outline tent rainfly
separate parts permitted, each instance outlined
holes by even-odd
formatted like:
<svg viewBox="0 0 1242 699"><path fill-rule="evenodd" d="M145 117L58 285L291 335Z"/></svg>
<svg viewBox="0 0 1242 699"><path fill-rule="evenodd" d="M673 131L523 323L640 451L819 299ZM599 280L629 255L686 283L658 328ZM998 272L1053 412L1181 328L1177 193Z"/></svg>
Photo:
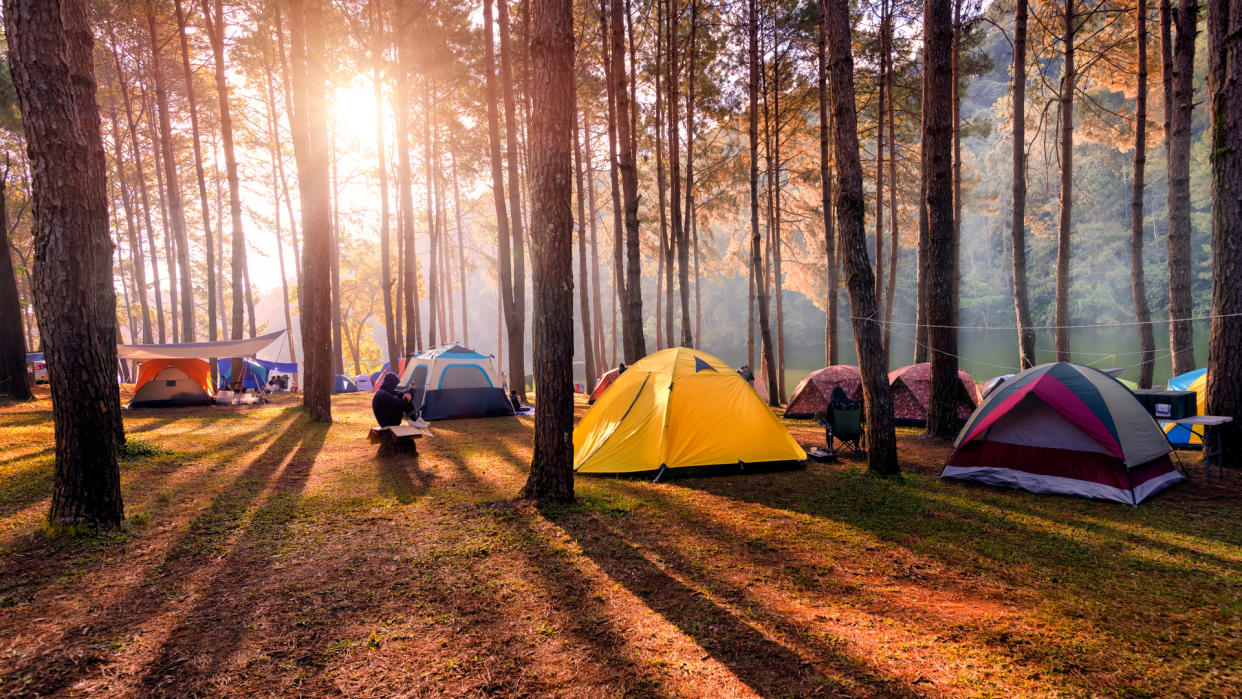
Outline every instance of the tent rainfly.
<svg viewBox="0 0 1242 699"><path fill-rule="evenodd" d="M1109 500L1135 505L1161 490L1184 479L1169 460L1170 445L1152 417L1125 386L1097 369L1069 363L1053 363L1035 367L1017 374L990 393L960 432L941 477L1023 489L1038 493L1054 493Z"/></svg>
<svg viewBox="0 0 1242 699"><path fill-rule="evenodd" d="M574 469L581 473L631 473L688 467L802 461L807 456L774 413L738 373L717 358L695 350L679 347L656 352L631 365L590 409L574 430Z"/></svg>
<svg viewBox="0 0 1242 699"><path fill-rule="evenodd" d="M491 357L457 344L449 344L426 351L405 361L399 386L414 391L413 403L422 419L430 421L442 419L511 416L514 412Z"/></svg>

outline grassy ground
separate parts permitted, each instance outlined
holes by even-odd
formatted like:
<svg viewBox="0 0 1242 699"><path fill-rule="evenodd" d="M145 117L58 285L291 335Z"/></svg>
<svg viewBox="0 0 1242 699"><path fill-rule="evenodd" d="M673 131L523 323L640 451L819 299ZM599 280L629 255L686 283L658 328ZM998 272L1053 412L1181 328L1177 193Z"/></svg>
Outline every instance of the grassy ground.
<svg viewBox="0 0 1242 699"><path fill-rule="evenodd" d="M946 450L902 435L903 480L871 479L855 461L782 472L681 479L657 485L631 480L579 478L576 505L542 511L514 499L530 456L531 418L440 422L417 456L377 460L364 437L370 418L366 395L336 397L332 426L310 424L291 395L263 407L133 411L125 416L129 438L159 449L121 464L128 525L123 533L88 539L49 538L41 527L51 483L53 442L46 393L36 402L0 406L0 694L242 695L246 694L668 696L1236 695L1242 691L1242 477L1229 472L1224 485L1205 485L1198 462L1187 465L1192 481L1137 508L939 482L935 477ZM821 439L809 422L788 423L807 445Z"/></svg>

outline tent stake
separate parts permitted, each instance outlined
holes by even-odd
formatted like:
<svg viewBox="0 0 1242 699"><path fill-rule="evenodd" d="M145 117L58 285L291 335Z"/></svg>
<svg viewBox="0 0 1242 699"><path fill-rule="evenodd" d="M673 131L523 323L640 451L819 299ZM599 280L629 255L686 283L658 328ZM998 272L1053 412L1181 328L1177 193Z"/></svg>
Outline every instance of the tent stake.
<svg viewBox="0 0 1242 699"><path fill-rule="evenodd" d="M657 473L651 482L653 484L658 484L666 472L667 469L666 464L661 464L661 465Z"/></svg>

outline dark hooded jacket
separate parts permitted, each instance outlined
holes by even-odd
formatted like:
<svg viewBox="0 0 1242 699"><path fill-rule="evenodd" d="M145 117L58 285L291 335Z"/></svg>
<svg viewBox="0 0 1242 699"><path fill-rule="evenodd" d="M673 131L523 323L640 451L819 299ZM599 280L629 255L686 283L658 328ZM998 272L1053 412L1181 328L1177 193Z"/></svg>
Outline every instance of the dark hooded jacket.
<svg viewBox="0 0 1242 699"><path fill-rule="evenodd" d="M380 427L387 427L400 425L406 411L412 407L408 398L396 394L396 390L399 380L395 374L389 373L384 376L381 386L375 391L372 402L373 411L377 422Z"/></svg>

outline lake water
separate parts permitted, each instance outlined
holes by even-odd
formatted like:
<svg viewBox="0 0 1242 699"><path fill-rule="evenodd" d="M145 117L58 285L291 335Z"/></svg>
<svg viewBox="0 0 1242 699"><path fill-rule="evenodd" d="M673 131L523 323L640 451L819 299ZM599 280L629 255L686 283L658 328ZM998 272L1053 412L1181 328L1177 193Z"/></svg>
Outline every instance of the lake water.
<svg viewBox="0 0 1242 699"><path fill-rule="evenodd" d="M1070 336L1072 361L1102 369L1124 368L1121 378L1137 381L1141 359L1137 327L1132 326L1073 329ZM1017 333L1010 329L997 330L961 330L959 336L959 367L969 371L980 384L992 377L1017 372ZM791 394L799 379L824 365L824 353L821 345L813 347L788 347L786 351L786 390ZM1172 375L1167 324L1155 325L1156 357L1154 384L1165 385ZM913 328L894 327L889 370L910 364L913 359ZM1038 364L1055 361L1054 338L1050 331L1037 331L1036 354ZM1208 343L1208 322L1196 323L1195 342L1196 366L1206 365ZM738 351L731 348L703 348L734 366L745 364L745 347ZM842 335L839 362L843 364L857 364L852 335L847 329Z"/></svg>

